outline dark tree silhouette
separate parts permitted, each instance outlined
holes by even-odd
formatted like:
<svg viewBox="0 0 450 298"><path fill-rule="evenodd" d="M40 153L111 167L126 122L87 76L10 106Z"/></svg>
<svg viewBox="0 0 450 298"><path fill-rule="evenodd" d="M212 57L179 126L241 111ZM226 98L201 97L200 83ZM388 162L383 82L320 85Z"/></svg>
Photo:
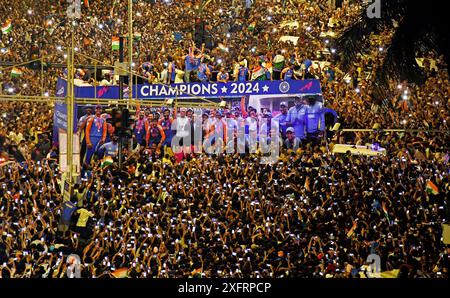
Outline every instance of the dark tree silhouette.
<svg viewBox="0 0 450 298"><path fill-rule="evenodd" d="M367 36L371 33L378 34L386 28L396 28L391 44L386 50L386 57L382 65L377 69L374 93L376 101L385 98L389 79L404 80L418 84L422 83L425 76L415 60L417 54L430 50L436 50L439 55L443 55L447 66L450 66L449 27L450 16L444 1L430 0L381 0L381 18L369 18L365 8L356 23L346 30L337 41L337 45L342 54L341 61L345 70L349 69L351 63L356 57L369 43Z"/></svg>

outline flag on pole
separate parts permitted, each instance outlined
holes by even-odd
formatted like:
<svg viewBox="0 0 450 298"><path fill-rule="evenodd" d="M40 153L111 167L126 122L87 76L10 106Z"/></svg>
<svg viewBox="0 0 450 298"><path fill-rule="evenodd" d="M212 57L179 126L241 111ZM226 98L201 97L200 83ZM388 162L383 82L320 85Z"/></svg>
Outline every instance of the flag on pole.
<svg viewBox="0 0 450 298"><path fill-rule="evenodd" d="M120 48L120 43L119 39L120 41L119 37L112 37L112 50L119 50Z"/></svg>
<svg viewBox="0 0 450 298"><path fill-rule="evenodd" d="M438 188L434 183L429 180L426 185L426 190L427 192L432 194L435 195L439 194L439 192Z"/></svg>
<svg viewBox="0 0 450 298"><path fill-rule="evenodd" d="M21 76L23 72L19 69L15 67L14 67L11 72L11 77L15 77L16 78Z"/></svg>
<svg viewBox="0 0 450 298"><path fill-rule="evenodd" d="M112 157L111 156L107 156L102 160L101 165L102 169L104 167L106 167L113 164L114 162Z"/></svg>
<svg viewBox="0 0 450 298"><path fill-rule="evenodd" d="M5 34L6 34L12 31L12 24L11 20L8 20L3 24L2 29L2 33Z"/></svg>

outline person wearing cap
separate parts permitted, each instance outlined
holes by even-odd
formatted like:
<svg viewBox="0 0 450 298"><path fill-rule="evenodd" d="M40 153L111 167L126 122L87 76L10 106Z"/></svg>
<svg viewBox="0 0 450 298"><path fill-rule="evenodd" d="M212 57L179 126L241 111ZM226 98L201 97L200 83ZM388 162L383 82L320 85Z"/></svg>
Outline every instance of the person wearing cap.
<svg viewBox="0 0 450 298"><path fill-rule="evenodd" d="M286 132L287 126L286 121L288 113L288 106L287 102L284 102L284 101L280 103L280 111L281 113L274 117L274 120L276 120L279 122L279 126L282 137L284 140L286 137Z"/></svg>
<svg viewBox="0 0 450 298"><path fill-rule="evenodd" d="M84 163L85 165L89 165L92 157L97 149L98 149L98 145L101 145L105 143L107 131L107 123L105 119L101 117L102 111L102 107L99 105L97 105L95 111L95 115L91 117L87 120L86 129L86 140L87 148L86 157Z"/></svg>
<svg viewBox="0 0 450 298"><path fill-rule="evenodd" d="M285 60L286 60L281 50L278 50L276 54L273 59L273 79L276 80L280 80L281 78L281 73L283 69L285 64Z"/></svg>
<svg viewBox="0 0 450 298"><path fill-rule="evenodd" d="M295 130L293 127L289 127L286 131L286 139L284 143L285 148L289 150L289 149L296 150L298 149L301 143L301 141L295 134Z"/></svg>
<svg viewBox="0 0 450 298"><path fill-rule="evenodd" d="M299 96L297 96L295 100L295 106L290 108L288 111L286 120L286 124L293 127L295 131L295 135L300 139L304 139L306 134L305 129L305 119L306 111L305 107L303 103L303 99Z"/></svg>
<svg viewBox="0 0 450 298"><path fill-rule="evenodd" d="M135 139L136 143L143 147L147 146L146 145L146 132L147 132L149 128L149 124L145 117L145 112L140 110L139 114L139 118L135 121L133 129L133 139Z"/></svg>

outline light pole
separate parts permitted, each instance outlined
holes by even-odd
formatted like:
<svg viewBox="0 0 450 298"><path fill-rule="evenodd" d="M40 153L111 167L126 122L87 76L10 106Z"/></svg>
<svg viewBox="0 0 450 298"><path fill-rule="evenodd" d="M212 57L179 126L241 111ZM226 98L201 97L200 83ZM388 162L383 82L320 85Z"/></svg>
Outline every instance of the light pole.
<svg viewBox="0 0 450 298"><path fill-rule="evenodd" d="M132 73L133 69L132 65L133 61L133 38L134 40L133 31L133 0L128 0L128 27L129 33L128 44L129 66L129 80L128 84L129 88L129 101L127 105L128 110L129 108L129 104L132 99L132 89L133 75Z"/></svg>
<svg viewBox="0 0 450 298"><path fill-rule="evenodd" d="M67 160L66 175L66 179L68 186L67 190L70 196L72 195L73 173L73 148L74 120L74 29L74 25L75 19L72 19L71 24L71 45L68 49L67 58L67 67L68 71L67 88L66 104L67 110Z"/></svg>

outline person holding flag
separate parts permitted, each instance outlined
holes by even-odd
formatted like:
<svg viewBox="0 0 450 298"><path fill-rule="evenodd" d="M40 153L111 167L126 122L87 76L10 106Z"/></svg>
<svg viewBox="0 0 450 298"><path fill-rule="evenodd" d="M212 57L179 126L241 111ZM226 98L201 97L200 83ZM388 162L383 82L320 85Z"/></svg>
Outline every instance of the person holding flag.
<svg viewBox="0 0 450 298"><path fill-rule="evenodd" d="M284 68L285 62L285 58L282 54L282 50L278 50L273 60L273 79L276 80L280 80L281 78L281 73Z"/></svg>
<svg viewBox="0 0 450 298"><path fill-rule="evenodd" d="M105 143L107 131L107 123L104 118L101 117L102 111L102 107L98 104L95 109L95 115L91 117L87 120L86 129L85 131L87 148L86 157L84 163L85 165L89 165L92 157L97 149L98 145L101 145Z"/></svg>
<svg viewBox="0 0 450 298"><path fill-rule="evenodd" d="M260 58L257 65L253 68L251 78L252 81L259 80L257 81L267 80L271 80L271 74L268 68L265 67L265 60Z"/></svg>
<svg viewBox="0 0 450 298"><path fill-rule="evenodd" d="M12 25L12 21L11 20L7 20L2 26L2 34L5 35L11 32L13 27Z"/></svg>
<svg viewBox="0 0 450 298"><path fill-rule="evenodd" d="M391 224L391 222L389 217L389 213L387 208L386 203L384 200L382 203L382 209L385 216L389 224L390 226Z"/></svg>

